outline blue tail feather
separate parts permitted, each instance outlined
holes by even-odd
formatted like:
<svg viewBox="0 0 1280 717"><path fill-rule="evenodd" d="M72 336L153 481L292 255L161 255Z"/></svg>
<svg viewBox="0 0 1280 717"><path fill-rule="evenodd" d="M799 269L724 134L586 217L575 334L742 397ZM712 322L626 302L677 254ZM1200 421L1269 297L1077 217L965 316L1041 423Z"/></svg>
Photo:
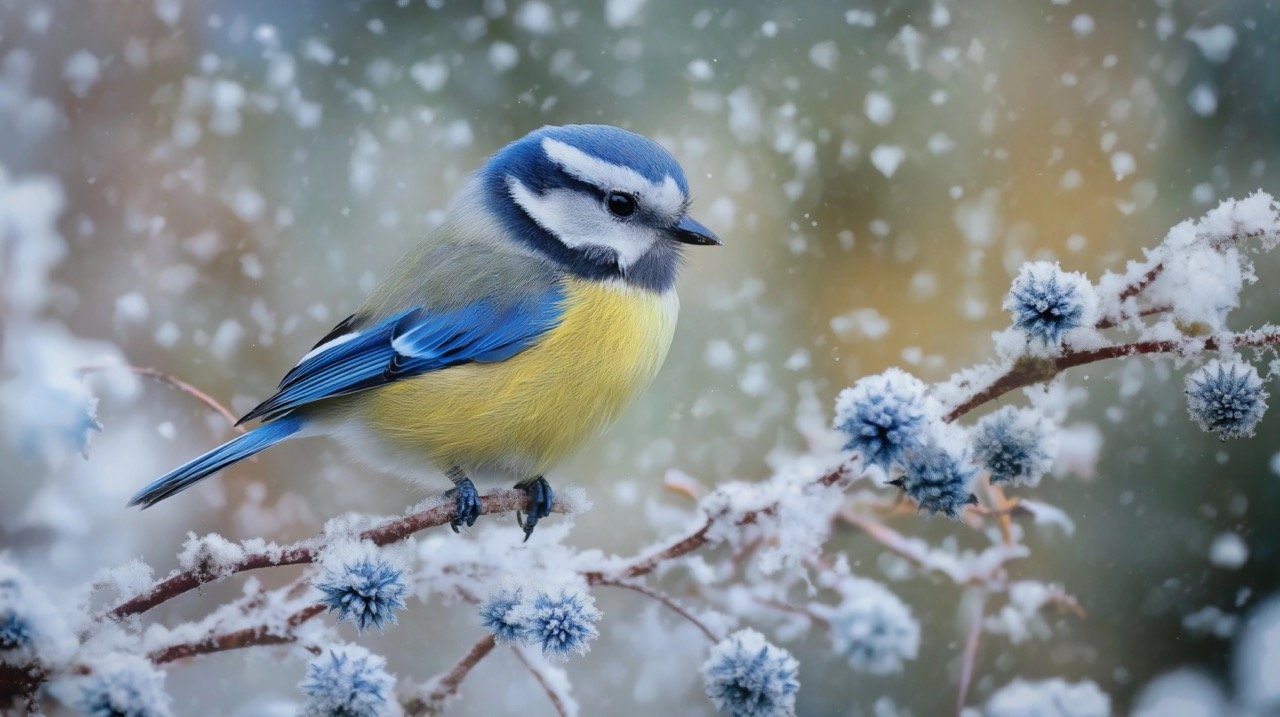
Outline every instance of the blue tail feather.
<svg viewBox="0 0 1280 717"><path fill-rule="evenodd" d="M302 418L286 417L261 426L226 443L159 478L141 490L130 500L128 505L148 507L187 488L230 465L252 456L293 436L304 426Z"/></svg>

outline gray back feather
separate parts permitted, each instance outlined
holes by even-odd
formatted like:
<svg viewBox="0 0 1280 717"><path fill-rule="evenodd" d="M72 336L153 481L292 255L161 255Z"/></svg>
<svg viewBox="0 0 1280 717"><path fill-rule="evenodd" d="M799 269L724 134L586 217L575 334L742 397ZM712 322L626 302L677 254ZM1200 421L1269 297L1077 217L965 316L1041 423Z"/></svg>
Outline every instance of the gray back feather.
<svg viewBox="0 0 1280 717"><path fill-rule="evenodd" d="M468 187L450 209L446 221L400 259L385 282L368 297L357 314L357 324L361 325L416 307L438 312L458 309L487 299L499 309L545 293L564 280L565 272L546 259L505 236L505 229L485 208L475 187Z"/></svg>

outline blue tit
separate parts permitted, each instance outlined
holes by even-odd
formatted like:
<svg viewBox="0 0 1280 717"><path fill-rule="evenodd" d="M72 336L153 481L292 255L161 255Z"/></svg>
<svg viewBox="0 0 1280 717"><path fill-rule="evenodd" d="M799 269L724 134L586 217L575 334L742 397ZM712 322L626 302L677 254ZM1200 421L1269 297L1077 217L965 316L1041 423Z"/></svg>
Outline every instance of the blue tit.
<svg viewBox="0 0 1280 717"><path fill-rule="evenodd" d="M507 476L530 496L523 524L526 537L552 509L554 495L543 474L613 423L626 404L652 380L666 357L679 311L674 286L684 246L721 244L712 232L689 216L689 188L683 169L663 147L639 135L609 125L571 125L538 129L500 150L465 184L443 223L407 254L360 308L329 331L284 377L274 395L245 415L240 423L260 419L262 425L155 480L132 498L130 505L150 506L237 462L291 438L332 435L365 463L413 478L447 475L456 505L453 528L473 525L482 508L472 477Z"/></svg>

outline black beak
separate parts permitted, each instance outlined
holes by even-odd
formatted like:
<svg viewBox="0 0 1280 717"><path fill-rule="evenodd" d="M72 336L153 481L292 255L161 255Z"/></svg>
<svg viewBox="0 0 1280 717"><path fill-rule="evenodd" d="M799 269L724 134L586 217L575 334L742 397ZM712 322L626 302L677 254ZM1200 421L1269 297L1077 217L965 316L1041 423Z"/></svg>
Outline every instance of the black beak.
<svg viewBox="0 0 1280 717"><path fill-rule="evenodd" d="M722 241L705 226L691 218L686 216L679 221L671 230L672 237L679 242L692 245L723 245Z"/></svg>

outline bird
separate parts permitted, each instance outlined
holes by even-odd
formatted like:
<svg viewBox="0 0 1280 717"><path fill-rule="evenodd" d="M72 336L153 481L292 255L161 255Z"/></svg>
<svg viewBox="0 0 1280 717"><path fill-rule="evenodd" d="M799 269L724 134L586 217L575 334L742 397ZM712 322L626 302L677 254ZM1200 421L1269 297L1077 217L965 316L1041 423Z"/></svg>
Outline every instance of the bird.
<svg viewBox="0 0 1280 717"><path fill-rule="evenodd" d="M465 181L441 224L409 251L358 309L321 338L282 379L275 393L242 417L237 426L256 419L261 425L156 479L133 496L128 505L147 508L236 463L291 439L320 436L335 438L358 461L420 481L446 476L452 483L453 531L473 525L483 509L473 479L508 478L529 497L526 512L516 516L527 541L539 521L551 514L555 496L545 474L612 424L626 405L655 378L672 342L679 306L675 285L685 247L723 244L709 228L689 216L691 198L686 174L671 153L651 139L611 125L542 126L499 150Z"/></svg>

